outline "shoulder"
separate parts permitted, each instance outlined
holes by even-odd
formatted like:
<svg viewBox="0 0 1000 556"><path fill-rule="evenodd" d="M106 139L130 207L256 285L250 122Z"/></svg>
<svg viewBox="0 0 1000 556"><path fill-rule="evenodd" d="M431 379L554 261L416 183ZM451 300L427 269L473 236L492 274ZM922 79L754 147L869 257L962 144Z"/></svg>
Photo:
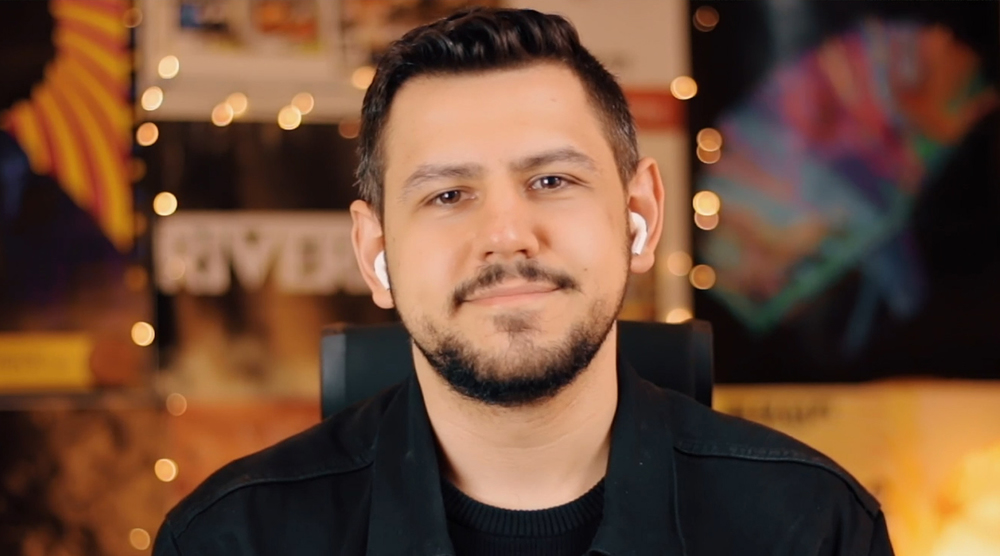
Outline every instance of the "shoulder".
<svg viewBox="0 0 1000 556"><path fill-rule="evenodd" d="M701 466L714 478L714 472L722 475L717 484L725 484L729 488L766 496L771 503L780 502L774 498L784 491L799 498L812 490L842 501L846 504L859 509L874 519L880 512L879 503L854 477L826 455L783 433L756 423L720 413L697 402L686 396L647 384L644 393L668 423L680 469Z"/></svg>
<svg viewBox="0 0 1000 556"><path fill-rule="evenodd" d="M263 450L236 460L216 471L168 513L166 522L170 524L173 534L180 534L202 515L230 502L242 504L249 491L281 485L283 492L295 492L294 484L306 490L314 487L317 481L326 481L367 468L372 463L379 424L387 406L400 390L398 385L370 399L356 404L308 429Z"/></svg>

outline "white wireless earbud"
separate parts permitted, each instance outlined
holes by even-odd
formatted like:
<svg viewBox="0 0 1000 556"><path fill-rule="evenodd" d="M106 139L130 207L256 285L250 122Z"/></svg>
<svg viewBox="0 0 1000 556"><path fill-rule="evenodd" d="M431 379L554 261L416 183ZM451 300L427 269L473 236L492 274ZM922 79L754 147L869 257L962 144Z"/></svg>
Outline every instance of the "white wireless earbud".
<svg viewBox="0 0 1000 556"><path fill-rule="evenodd" d="M637 255L641 254L646 244L648 232L646 220L638 213L631 211L630 210L629 215L632 228L635 235L633 243L631 248L632 254Z"/></svg>
<svg viewBox="0 0 1000 556"><path fill-rule="evenodd" d="M376 257L374 263L374 271L380 283L386 290L390 290L390 285L388 277L385 255L385 251L383 249Z"/></svg>

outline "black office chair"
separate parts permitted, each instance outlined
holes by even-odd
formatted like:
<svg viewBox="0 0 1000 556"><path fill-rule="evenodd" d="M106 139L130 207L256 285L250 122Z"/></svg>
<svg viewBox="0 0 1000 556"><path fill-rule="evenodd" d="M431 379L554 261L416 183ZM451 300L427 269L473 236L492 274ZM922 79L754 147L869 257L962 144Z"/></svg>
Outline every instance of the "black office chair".
<svg viewBox="0 0 1000 556"><path fill-rule="evenodd" d="M321 411L324 419L357 402L375 395L384 389L403 380L414 371L408 333L400 323L365 326L334 325L324 328L321 343ZM619 321L619 350L640 376L662 387L683 393L711 407L713 379L713 352L711 326L705 321L692 320L681 324L669 324L650 322Z"/></svg>

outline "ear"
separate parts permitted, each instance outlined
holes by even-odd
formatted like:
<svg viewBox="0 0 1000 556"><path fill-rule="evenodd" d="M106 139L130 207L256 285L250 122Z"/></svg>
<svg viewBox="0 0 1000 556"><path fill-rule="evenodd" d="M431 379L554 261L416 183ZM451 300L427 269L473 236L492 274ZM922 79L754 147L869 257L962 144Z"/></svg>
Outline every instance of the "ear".
<svg viewBox="0 0 1000 556"><path fill-rule="evenodd" d="M382 286L375 273L374 268L375 259L385 248L385 241L382 224L370 205L362 200L355 200L350 207L350 212L352 219L352 243L359 268L364 279L372 292L372 299L377 306L384 309L394 308L394 302L391 293Z"/></svg>
<svg viewBox="0 0 1000 556"><path fill-rule="evenodd" d="M656 161L649 157L644 157L639 162L635 173L628 187L627 209L640 214L647 222L647 240L644 248L641 253L631 255L630 270L634 273L645 273L654 266L656 248L660 238L663 226L664 187ZM630 238L635 237L630 229Z"/></svg>

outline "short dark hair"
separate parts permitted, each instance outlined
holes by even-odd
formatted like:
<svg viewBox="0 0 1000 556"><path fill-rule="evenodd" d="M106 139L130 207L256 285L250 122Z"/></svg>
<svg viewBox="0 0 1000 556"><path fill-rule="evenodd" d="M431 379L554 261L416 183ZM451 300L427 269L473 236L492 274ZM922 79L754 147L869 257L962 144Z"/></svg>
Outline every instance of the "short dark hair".
<svg viewBox="0 0 1000 556"><path fill-rule="evenodd" d="M385 167L382 136L394 96L406 81L421 75L444 75L519 68L541 62L553 62L565 65L578 76L599 116L614 154L619 176L624 186L633 176L638 160L635 125L623 92L615 79L592 54L582 46L575 28L564 18L527 9L475 8L459 12L439 21L413 29L391 45L379 61L374 78L364 97L359 150L360 162L356 173L360 197L373 206L380 218L384 211L383 186Z"/></svg>

